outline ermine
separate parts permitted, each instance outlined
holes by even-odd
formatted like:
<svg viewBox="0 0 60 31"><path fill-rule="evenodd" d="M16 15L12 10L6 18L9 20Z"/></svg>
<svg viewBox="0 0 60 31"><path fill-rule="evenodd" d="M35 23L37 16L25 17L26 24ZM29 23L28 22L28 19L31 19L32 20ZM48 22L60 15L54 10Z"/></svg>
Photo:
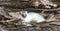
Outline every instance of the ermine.
<svg viewBox="0 0 60 31"><path fill-rule="evenodd" d="M23 10L21 14L26 15L26 16L24 17L23 22L30 23L31 21L35 21L36 23L39 23L45 21L45 18L43 16L38 13L35 13L35 12L29 12L28 14L26 11L25 12ZM26 24L27 26L31 26L31 24ZM24 13L23 12L24 12ZM26 14L25 14L26 13ZM25 23L24 23L25 24Z"/></svg>

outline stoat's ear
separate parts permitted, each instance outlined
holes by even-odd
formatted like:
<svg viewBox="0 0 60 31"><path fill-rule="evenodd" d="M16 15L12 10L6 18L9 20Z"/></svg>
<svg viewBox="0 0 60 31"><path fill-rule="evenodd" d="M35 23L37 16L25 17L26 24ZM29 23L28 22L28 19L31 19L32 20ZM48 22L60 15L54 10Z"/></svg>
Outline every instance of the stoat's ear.
<svg viewBox="0 0 60 31"><path fill-rule="evenodd" d="M27 14L27 11L20 11L20 14Z"/></svg>

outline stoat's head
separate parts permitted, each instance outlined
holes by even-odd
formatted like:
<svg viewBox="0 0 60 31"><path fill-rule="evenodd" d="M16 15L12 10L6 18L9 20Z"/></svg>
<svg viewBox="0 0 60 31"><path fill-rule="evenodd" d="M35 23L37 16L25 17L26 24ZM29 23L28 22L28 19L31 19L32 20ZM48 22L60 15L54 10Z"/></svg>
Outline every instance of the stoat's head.
<svg viewBox="0 0 60 31"><path fill-rule="evenodd" d="M27 15L27 11L20 11L20 14L24 17L28 16Z"/></svg>

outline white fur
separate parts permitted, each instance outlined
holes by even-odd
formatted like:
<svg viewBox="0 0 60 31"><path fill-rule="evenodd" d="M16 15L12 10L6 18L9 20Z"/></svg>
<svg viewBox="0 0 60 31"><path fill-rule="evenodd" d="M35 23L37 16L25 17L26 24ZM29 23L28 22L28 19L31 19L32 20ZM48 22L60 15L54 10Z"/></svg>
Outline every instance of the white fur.
<svg viewBox="0 0 60 31"><path fill-rule="evenodd" d="M29 12L24 20L24 22L28 22L35 21L38 23L45 21L45 20L43 16L37 13L31 12L30 13Z"/></svg>
<svg viewBox="0 0 60 31"><path fill-rule="evenodd" d="M41 15L37 13L32 12L28 13L27 14L26 19L25 17L23 22L27 22L28 24L24 23L22 24L25 24L27 26L31 26L33 25L29 24L31 21L36 21L34 22L39 23L45 21L44 17Z"/></svg>

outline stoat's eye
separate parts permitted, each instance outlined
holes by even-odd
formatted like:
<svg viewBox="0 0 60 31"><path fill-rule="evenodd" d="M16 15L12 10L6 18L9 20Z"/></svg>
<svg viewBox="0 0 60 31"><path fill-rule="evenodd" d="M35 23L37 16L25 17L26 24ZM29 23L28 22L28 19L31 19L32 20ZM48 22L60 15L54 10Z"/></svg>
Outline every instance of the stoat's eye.
<svg viewBox="0 0 60 31"><path fill-rule="evenodd" d="M26 17L28 15L26 14L22 14L23 17Z"/></svg>

